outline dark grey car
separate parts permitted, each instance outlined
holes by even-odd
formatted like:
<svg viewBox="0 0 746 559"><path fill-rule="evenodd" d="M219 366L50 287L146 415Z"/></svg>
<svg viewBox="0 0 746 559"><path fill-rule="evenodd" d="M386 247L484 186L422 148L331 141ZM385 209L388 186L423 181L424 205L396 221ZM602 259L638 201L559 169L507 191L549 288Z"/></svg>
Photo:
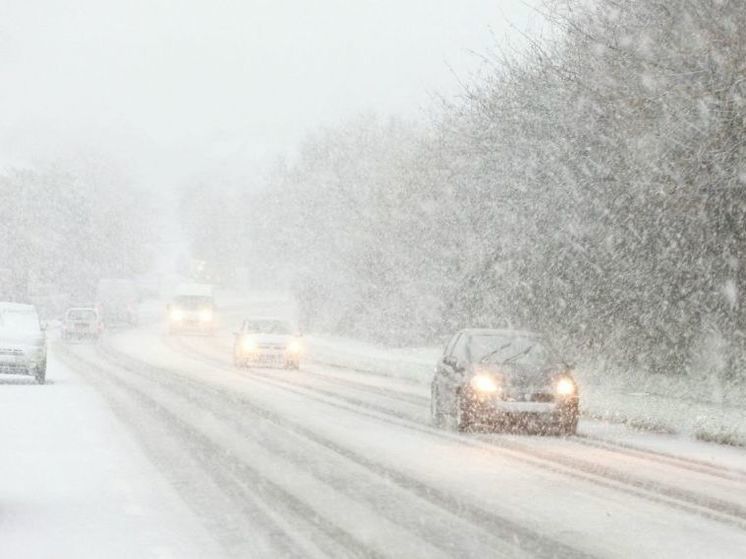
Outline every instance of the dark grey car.
<svg viewBox="0 0 746 559"><path fill-rule="evenodd" d="M541 336L530 332L490 329L467 329L459 332L449 341L437 365L431 387L431 414L434 425L441 427L453 426L461 432L480 425L505 428L518 426L543 432L568 435L576 433L579 413L579 396L577 384L569 368L553 354Z"/></svg>

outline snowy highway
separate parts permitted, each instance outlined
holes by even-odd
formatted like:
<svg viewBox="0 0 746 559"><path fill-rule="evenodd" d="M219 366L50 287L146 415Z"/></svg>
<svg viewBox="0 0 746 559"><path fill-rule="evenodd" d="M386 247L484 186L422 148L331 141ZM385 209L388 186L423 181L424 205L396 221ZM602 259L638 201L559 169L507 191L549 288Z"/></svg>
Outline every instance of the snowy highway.
<svg viewBox="0 0 746 559"><path fill-rule="evenodd" d="M746 559L746 0L441 0L101 2L2 2L0 126L0 559L569 558Z"/></svg>
<svg viewBox="0 0 746 559"><path fill-rule="evenodd" d="M25 531L40 528L10 522L6 508L0 540L4 549L24 549L17 557L46 557L50 544L78 557L585 557L742 557L746 544L746 452L652 434L631 434L618 427L583 420L578 437L560 438L509 434L460 434L432 429L428 420L429 396L424 385L307 361L298 372L274 369L235 370L231 361L231 329L226 327L213 337L167 335L160 320L109 334L97 344L53 344L49 386L2 386L21 394L30 409L52 392L74 389L100 401L94 415L86 416L86 406L79 408L74 426L50 422L34 427L37 447L52 437L62 446L66 438L111 423L118 436L107 436L100 449L121 459L61 466L36 447L45 467L24 477L28 485L16 490L16 502L28 491L42 508L62 506L33 477L52 476L72 494L86 486L77 478L122 476L111 469L135 468L134 487L118 515L115 495L88 509L44 511L36 517L59 527L55 514L79 519L64 531L31 544ZM9 440L26 447L30 444L17 434ZM9 479L7 460L0 471ZM107 528L119 538L106 538ZM23 454L17 447L9 455Z"/></svg>

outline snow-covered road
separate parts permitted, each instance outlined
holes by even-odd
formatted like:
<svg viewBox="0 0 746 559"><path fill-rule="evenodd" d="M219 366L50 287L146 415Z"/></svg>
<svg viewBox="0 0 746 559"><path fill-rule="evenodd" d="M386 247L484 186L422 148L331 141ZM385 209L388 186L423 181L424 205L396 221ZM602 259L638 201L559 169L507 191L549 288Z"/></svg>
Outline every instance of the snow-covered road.
<svg viewBox="0 0 746 559"><path fill-rule="evenodd" d="M491 434L457 434L429 427L427 387L400 379L306 362L300 371L232 368L230 327L214 337L167 336L158 322L136 329L114 333L97 345L55 345L50 386L2 386L2 438L13 459L2 464L0 550L13 549L13 557L45 556L39 550L56 549L55 556L86 557L117 556L148 557L328 557L742 557L746 544L746 451L658 435L633 433L618 426L584 420L579 437L563 438ZM21 547L27 542L37 543L36 554ZM41 424L34 419L41 412L49 420Z"/></svg>

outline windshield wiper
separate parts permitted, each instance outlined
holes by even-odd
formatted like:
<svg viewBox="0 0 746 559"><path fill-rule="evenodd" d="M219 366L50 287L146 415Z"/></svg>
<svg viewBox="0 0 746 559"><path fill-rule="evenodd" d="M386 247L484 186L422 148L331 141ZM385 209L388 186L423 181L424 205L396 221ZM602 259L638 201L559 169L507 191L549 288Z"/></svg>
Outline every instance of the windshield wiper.
<svg viewBox="0 0 746 559"><path fill-rule="evenodd" d="M508 342L508 343L488 353L482 357L480 358L479 363L484 363L491 357L504 349L508 348L512 343L513 342Z"/></svg>
<svg viewBox="0 0 746 559"><path fill-rule="evenodd" d="M506 364L512 361L529 353L533 347L533 345L530 345L525 349L518 353L510 357L503 360L501 364Z"/></svg>

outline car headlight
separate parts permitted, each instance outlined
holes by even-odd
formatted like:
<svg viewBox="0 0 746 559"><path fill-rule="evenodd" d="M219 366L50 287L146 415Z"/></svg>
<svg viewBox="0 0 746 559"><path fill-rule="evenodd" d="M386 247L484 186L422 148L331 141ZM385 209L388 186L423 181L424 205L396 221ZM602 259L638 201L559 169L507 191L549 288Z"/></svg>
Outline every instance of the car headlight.
<svg viewBox="0 0 746 559"><path fill-rule="evenodd" d="M242 341L242 347L244 351L252 352L257 349L257 343L255 339L250 336L245 336Z"/></svg>
<svg viewBox="0 0 746 559"><path fill-rule="evenodd" d="M213 317L213 313L211 309L202 309L199 313L199 318L201 322L208 322L212 321Z"/></svg>
<svg viewBox="0 0 746 559"><path fill-rule="evenodd" d="M175 309L170 312L170 319L173 321L178 321L176 322L183 320L184 316L184 312L179 309Z"/></svg>
<svg viewBox="0 0 746 559"><path fill-rule="evenodd" d="M470 385L476 392L483 393L496 393L500 391L500 385L496 379L492 376L484 374L476 374L470 381Z"/></svg>
<svg viewBox="0 0 746 559"><path fill-rule="evenodd" d="M575 394L577 390L575 383L569 378L563 377L558 380L555 387L556 393L561 396L570 396Z"/></svg>
<svg viewBox="0 0 746 559"><path fill-rule="evenodd" d="M288 343L287 347L287 351L291 353L299 353L302 351L302 347L301 343L297 340L293 340Z"/></svg>

